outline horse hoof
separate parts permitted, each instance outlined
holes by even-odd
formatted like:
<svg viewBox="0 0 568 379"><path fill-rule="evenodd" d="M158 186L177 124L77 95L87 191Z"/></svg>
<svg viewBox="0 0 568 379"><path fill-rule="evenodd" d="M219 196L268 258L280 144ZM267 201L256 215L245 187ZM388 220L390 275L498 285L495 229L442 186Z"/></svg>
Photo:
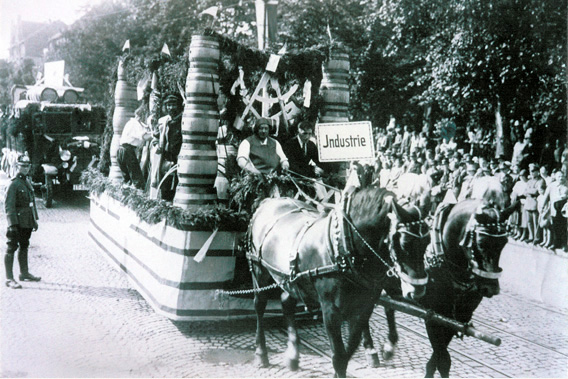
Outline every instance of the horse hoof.
<svg viewBox="0 0 568 379"><path fill-rule="evenodd" d="M297 359L288 359L287 362L287 366L290 371L297 371L299 368L299 360Z"/></svg>
<svg viewBox="0 0 568 379"><path fill-rule="evenodd" d="M265 368L269 366L269 361L267 355L255 355L255 359L254 361L256 366L260 368Z"/></svg>
<svg viewBox="0 0 568 379"><path fill-rule="evenodd" d="M391 351L383 351L383 359L386 360L390 360L394 355L394 351L390 350Z"/></svg>
<svg viewBox="0 0 568 379"><path fill-rule="evenodd" d="M384 344L382 354L384 360L388 360L392 358L394 356L395 348L393 344L390 342L388 341Z"/></svg>
<svg viewBox="0 0 568 379"><path fill-rule="evenodd" d="M379 367L380 365L380 361L377 353L373 353L371 354L366 354L367 365L370 367L375 368Z"/></svg>

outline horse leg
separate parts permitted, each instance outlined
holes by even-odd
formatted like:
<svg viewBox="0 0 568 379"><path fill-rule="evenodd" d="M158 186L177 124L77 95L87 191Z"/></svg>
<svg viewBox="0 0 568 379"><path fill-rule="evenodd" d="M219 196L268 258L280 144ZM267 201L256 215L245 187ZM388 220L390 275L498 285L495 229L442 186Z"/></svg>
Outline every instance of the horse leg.
<svg viewBox="0 0 568 379"><path fill-rule="evenodd" d="M329 339L332 352L332 361L335 372L335 377L346 378L347 361L348 362L347 356L341 334L341 320L339 311L334 306L331 302L324 302L322 305L322 314L324 323Z"/></svg>
<svg viewBox="0 0 568 379"><path fill-rule="evenodd" d="M289 293L284 291L281 296L282 307L288 333L287 349L285 353L288 368L292 371L298 370L299 366L299 348L298 350L299 338L295 322L295 310L297 301Z"/></svg>
<svg viewBox="0 0 568 379"><path fill-rule="evenodd" d="M377 351L375 350L370 331L369 323L367 322L362 331L363 345L365 349L365 354L368 366L375 368L380 366L380 362Z"/></svg>
<svg viewBox="0 0 568 379"><path fill-rule="evenodd" d="M454 333L451 329L441 326L437 326L427 323L426 328L427 332L433 351L432 355L426 366L426 372L425 377L430 378L434 376L436 370L440 371L440 376L445 378L449 377L449 373L451 365L451 358L447 348L453 337Z"/></svg>
<svg viewBox="0 0 568 379"><path fill-rule="evenodd" d="M388 328L388 341L384 343L383 350L383 358L386 360L391 359L394 355L395 349L399 338L396 324L395 311L389 308L385 308L385 312L387 320Z"/></svg>
<svg viewBox="0 0 568 379"><path fill-rule="evenodd" d="M259 367L267 367L269 363L266 346L266 343L264 330L263 317L266 307L267 303L267 299L265 295L261 293L255 293L254 302L255 310L257 317L256 342L255 360L255 364Z"/></svg>

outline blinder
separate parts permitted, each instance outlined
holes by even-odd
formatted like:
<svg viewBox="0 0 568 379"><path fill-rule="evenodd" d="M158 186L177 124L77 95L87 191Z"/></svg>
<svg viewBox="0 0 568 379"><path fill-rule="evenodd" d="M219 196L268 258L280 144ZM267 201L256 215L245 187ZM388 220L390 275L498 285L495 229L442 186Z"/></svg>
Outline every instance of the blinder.
<svg viewBox="0 0 568 379"><path fill-rule="evenodd" d="M479 268L476 258L476 255L480 253L478 240L480 236L484 236L492 238L500 238L507 237L506 224L498 222L490 223L486 222L486 223L479 222L473 213L466 227L466 231L464 237L459 244L467 253L469 260L469 267L472 273L482 278L495 280L499 279L502 273L502 269L498 272L492 272ZM497 220L499 220L499 211L494 208L488 208L497 214Z"/></svg>
<svg viewBox="0 0 568 379"><path fill-rule="evenodd" d="M429 230L426 222L422 219L420 210L416 207L419 216L419 220L405 223L399 222L399 218L395 213L391 212L387 215L390 220L389 242L389 247L391 260L394 264L394 273L387 272L392 276L397 275L400 279L408 284L415 286L423 286L427 284L429 278L427 272L425 277L421 278L412 278L401 269L397 255L396 246L400 247L400 233L405 234L417 239L421 239L429 237ZM410 231L410 228L419 224L419 229L418 234Z"/></svg>

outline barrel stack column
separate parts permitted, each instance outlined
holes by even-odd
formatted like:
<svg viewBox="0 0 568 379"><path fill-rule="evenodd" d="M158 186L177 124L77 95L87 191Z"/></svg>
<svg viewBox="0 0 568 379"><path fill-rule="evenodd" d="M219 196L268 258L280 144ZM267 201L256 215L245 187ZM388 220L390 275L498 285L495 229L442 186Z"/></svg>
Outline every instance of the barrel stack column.
<svg viewBox="0 0 568 379"><path fill-rule="evenodd" d="M217 101L219 89L219 79L218 68L220 57L219 43L216 37L196 35L192 37L189 52L189 68L186 81L184 111L182 117L182 130L183 142L178 158L178 175L179 179L173 204L187 210L190 206L209 207L214 206L217 200L217 193L214 187L217 171L217 155L215 143L218 133L220 118Z"/></svg>
<svg viewBox="0 0 568 379"><path fill-rule="evenodd" d="M134 117L134 113L138 105L137 95L135 87L127 82L122 60L118 64L117 77L117 82L115 88L115 105L112 122L113 124L113 135L110 148L110 152L111 164L109 174L109 179L117 181L122 181L123 177L117 161L117 152L119 148L121 135L125 125L129 119Z"/></svg>
<svg viewBox="0 0 568 379"><path fill-rule="evenodd" d="M345 53L331 53L329 60L323 64L323 76L320 88L323 102L319 119L319 123L348 122L350 93L349 81L350 73L350 68L349 55Z"/></svg>

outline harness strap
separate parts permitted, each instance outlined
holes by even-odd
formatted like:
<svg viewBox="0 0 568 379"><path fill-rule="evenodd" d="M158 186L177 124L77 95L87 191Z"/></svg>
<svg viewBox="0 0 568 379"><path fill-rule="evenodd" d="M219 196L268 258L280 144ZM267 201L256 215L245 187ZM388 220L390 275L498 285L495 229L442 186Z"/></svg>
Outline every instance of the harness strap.
<svg viewBox="0 0 568 379"><path fill-rule="evenodd" d="M290 271L291 279L294 280L297 260L299 253L299 247L306 233L315 223L319 218L314 218L316 219L306 221L298 234L294 243L294 248L290 252Z"/></svg>
<svg viewBox="0 0 568 379"><path fill-rule="evenodd" d="M261 256L262 248L265 240L275 226L278 222L282 218L293 213L300 212L304 209L298 206L296 209L293 209L286 212L281 215L277 218L276 218L272 224L264 234L264 235L260 244L258 248L258 255Z"/></svg>

